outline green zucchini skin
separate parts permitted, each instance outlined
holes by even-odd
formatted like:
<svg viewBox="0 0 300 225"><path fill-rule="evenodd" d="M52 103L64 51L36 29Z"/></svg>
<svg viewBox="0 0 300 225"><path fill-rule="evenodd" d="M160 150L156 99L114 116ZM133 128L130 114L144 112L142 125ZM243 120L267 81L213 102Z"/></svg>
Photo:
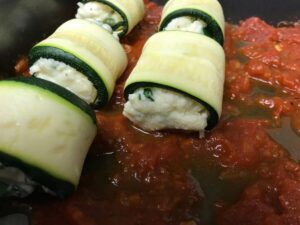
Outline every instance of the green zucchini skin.
<svg viewBox="0 0 300 225"><path fill-rule="evenodd" d="M204 106L209 112L208 124L206 128L207 131L211 130L216 126L219 121L219 117L217 111L207 103L198 98L180 90L169 86L156 83L148 82L136 82L138 83L133 83L127 86L124 91L124 96L126 101L128 101L129 95L134 93L137 89L147 87L154 87L161 88L173 91L179 93L192 99L198 102Z"/></svg>
<svg viewBox="0 0 300 225"><path fill-rule="evenodd" d="M224 35L221 28L214 18L213 18L208 14L203 11L197 9L193 9L189 8L191 9L183 9L175 11L166 16L164 20L160 23L159 31L163 31L165 28L173 19L185 16L188 16L200 19L205 22L207 26L204 30L205 35L215 40L216 40L222 47L224 43Z"/></svg>
<svg viewBox="0 0 300 225"><path fill-rule="evenodd" d="M97 98L93 106L96 108L104 106L109 100L109 96L108 91L104 83L100 77L95 70L80 59L72 54L58 48L51 46L36 46L31 49L29 56L29 66L32 66L38 59L43 58L50 58L64 63L72 67L87 77L93 84L97 90Z"/></svg>
<svg viewBox="0 0 300 225"><path fill-rule="evenodd" d="M76 188L73 184L55 177L37 167L28 164L24 162L17 158L8 155L4 153L3 153L0 148L0 162L6 166L19 168L20 169L33 180L45 186L50 189L56 194L58 198L64 199L68 197L74 192Z"/></svg>
<svg viewBox="0 0 300 225"><path fill-rule="evenodd" d="M76 186L71 182L64 180L52 175L48 172L36 166L31 164L11 155L6 153L5 150L0 148L0 162L5 166L18 168L34 181L48 188L55 193L58 198L64 199L68 197L76 190ZM41 79L33 77L16 77L4 80L4 81L21 83L39 88L50 92L64 99L69 102L80 110L84 112L90 119L92 124L96 125L96 117L95 113L92 109L87 103L71 92L64 88L54 83Z"/></svg>
<svg viewBox="0 0 300 225"><path fill-rule="evenodd" d="M110 7L114 10L122 17L123 21L124 21L122 25L123 25L124 28L122 32L119 33L119 37L121 38L125 36L127 33L129 29L129 24L128 19L125 13L117 7L117 6L110 2L106 0L82 0L82 3L86 3L94 1L96 1L100 3L104 4Z"/></svg>
<svg viewBox="0 0 300 225"><path fill-rule="evenodd" d="M38 78L32 77L13 77L15 78L10 78L5 80L24 83L38 87L49 91L63 98L81 110L89 116L95 125L97 122L95 113L93 110L86 102L81 99L76 95L64 88L56 84L49 81Z"/></svg>

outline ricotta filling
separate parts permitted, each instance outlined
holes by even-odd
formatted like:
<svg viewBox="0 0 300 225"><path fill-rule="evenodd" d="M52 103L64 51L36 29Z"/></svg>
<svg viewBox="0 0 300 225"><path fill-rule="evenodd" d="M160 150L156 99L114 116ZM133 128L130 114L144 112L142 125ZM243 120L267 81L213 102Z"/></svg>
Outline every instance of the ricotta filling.
<svg viewBox="0 0 300 225"><path fill-rule="evenodd" d="M203 105L190 98L178 93L160 88L139 88L134 93L129 95L128 101L125 105L123 114L134 123L146 130L153 131L167 129L177 129L195 131L203 132L207 126L207 122L209 115L209 113Z"/></svg>
<svg viewBox="0 0 300 225"><path fill-rule="evenodd" d="M205 22L200 19L195 19L197 18L187 16L183 16L183 17L176 18L171 21L165 28L164 30L171 31L187 31L197 33L204 34L204 29L207 25Z"/></svg>
<svg viewBox="0 0 300 225"><path fill-rule="evenodd" d="M67 89L75 94L89 104L94 103L97 97L97 90L91 81L89 81L87 77L70 66L62 62L57 61L53 59L41 58L35 62L30 68L30 73L37 77L57 84Z"/></svg>
<svg viewBox="0 0 300 225"><path fill-rule="evenodd" d="M113 35L118 41L119 39L119 34L122 30L123 22L123 20L119 13L118 13L109 6L95 1L90 1L92 2L83 3L79 2L78 5L79 9L78 7L77 13L75 17L78 19L82 19L90 21L95 23L103 28Z"/></svg>
<svg viewBox="0 0 300 225"><path fill-rule="evenodd" d="M23 198L33 193L34 191L37 187L41 187L44 192L52 195L56 194L50 190L46 187L35 182L28 177L24 172L17 168L12 167L8 167L4 166L0 161L0 197L19 197Z"/></svg>

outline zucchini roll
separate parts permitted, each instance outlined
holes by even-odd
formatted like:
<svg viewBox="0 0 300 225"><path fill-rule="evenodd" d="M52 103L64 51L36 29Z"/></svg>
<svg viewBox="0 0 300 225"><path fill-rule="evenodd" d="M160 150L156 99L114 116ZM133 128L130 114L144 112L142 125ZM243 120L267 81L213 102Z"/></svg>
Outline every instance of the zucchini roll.
<svg viewBox="0 0 300 225"><path fill-rule="evenodd" d="M225 56L223 48L214 40L206 36L196 34L191 32L173 31L164 31L156 34L149 39L144 48L139 61L125 84L125 98L127 102L125 105L123 114L136 124L146 130L177 129L196 131L200 131L212 129L216 125L221 114L223 93L225 60Z"/></svg>
<svg viewBox="0 0 300 225"><path fill-rule="evenodd" d="M204 34L214 39L222 45L224 41L224 16L221 4L216 0L169 0L165 6L162 14L162 18L159 27L159 31L168 30L173 30L193 32L197 33Z"/></svg>
<svg viewBox="0 0 300 225"><path fill-rule="evenodd" d="M124 71L127 65L127 56L121 44L107 31L94 23L85 20L77 19L73 19L60 26L50 37L34 46L31 50L29 54L30 73L39 78L48 80L66 88L77 95L89 104L93 104L97 106L101 106L107 103L112 95L116 81Z"/></svg>
<svg viewBox="0 0 300 225"><path fill-rule="evenodd" d="M79 19L84 19L92 21L105 28L113 32L114 36L122 37L129 33L143 18L144 14L144 4L143 0L85 0L78 3L79 8L75 17Z"/></svg>
<svg viewBox="0 0 300 225"><path fill-rule="evenodd" d="M0 177L1 195L4 192L9 196L25 197L36 189L41 189L48 193L64 198L71 194L75 189L78 184L86 155L93 140L96 134L97 128L95 115L89 105L69 91L51 82L37 78L31 77L29 78L17 78L0 81L0 113L1 117L0 124L1 133L0 138ZM2 190L4 186L7 190Z"/></svg>

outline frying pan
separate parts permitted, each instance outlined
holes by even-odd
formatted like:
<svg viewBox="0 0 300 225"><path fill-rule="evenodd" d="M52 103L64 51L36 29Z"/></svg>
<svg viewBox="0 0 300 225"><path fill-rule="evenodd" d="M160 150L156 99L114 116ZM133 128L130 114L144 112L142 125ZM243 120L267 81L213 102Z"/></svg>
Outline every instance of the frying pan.
<svg viewBox="0 0 300 225"><path fill-rule="evenodd" d="M33 44L42 39L53 32L60 24L74 16L76 9L76 2L79 0L0 0L0 76L12 76L14 66L19 57L26 54ZM258 16L270 23L275 24L281 21L295 21L300 14L300 0L288 0L284 1L278 0L220 0L223 6L227 20L234 23L251 16ZM167 1L165 0L152 0L155 2L162 5Z"/></svg>
<svg viewBox="0 0 300 225"><path fill-rule="evenodd" d="M74 16L76 8L76 1L68 0L0 0L0 71L0 75L4 76L8 76L12 74L14 67L14 65L19 57L27 53L34 43L53 32L62 22L67 20Z"/></svg>
<svg viewBox="0 0 300 225"><path fill-rule="evenodd" d="M77 0L0 0L0 77L13 76L14 66L19 57L26 55L33 44L44 38L50 34L63 22L74 17L76 10L76 4ZM300 0L285 0L287 1L278 0L220 0L225 12L226 20L235 23L251 16L257 16L265 20L269 23L275 25L282 21L295 21L299 19L300 13ZM14 211L6 211L4 214L0 212L0 224L19 225L28 225L29 221L27 216L30 209L26 208L21 210L17 209ZM153 0L153 2L163 5L167 0Z"/></svg>

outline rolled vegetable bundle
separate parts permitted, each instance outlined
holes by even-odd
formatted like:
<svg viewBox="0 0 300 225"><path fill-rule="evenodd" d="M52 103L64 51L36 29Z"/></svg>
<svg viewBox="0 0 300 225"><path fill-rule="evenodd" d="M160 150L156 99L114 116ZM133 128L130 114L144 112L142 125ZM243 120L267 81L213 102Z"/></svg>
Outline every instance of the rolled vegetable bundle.
<svg viewBox="0 0 300 225"><path fill-rule="evenodd" d="M131 0L127 1L101 1L97 3L109 6L113 14L120 13L122 20L114 32L109 24L112 20L101 23L90 18L76 19L68 21L58 28L50 37L34 46L29 53L30 73L35 76L28 78L17 78L10 80L0 81L0 114L1 118L0 125L0 130L6 130L0 134L0 197L7 196L25 197L37 189L61 197L65 197L71 194L78 185L84 161L90 146L96 134L96 117L89 104L100 106L107 103L113 92L116 81L126 68L127 64L127 56L116 35L126 35L141 19L144 12L144 6L142 0Z"/></svg>
<svg viewBox="0 0 300 225"><path fill-rule="evenodd" d="M29 54L30 69L30 73L39 78L48 80L66 88L77 95L88 103L99 107L105 105L109 100L112 95L116 81L126 68L127 64L127 57L125 52L121 45L118 41L120 37L130 32L137 23L143 18L144 12L144 4L143 0L99 0L91 1L87 0L80 3L76 17L80 19L70 20L58 28L50 37L33 47Z"/></svg>
<svg viewBox="0 0 300 225"><path fill-rule="evenodd" d="M65 197L71 194L75 189L78 184L82 168L86 155L93 140L97 129L95 115L88 104L67 90L53 83L32 77L30 78L18 78L0 81L0 114L1 118L0 123L0 128L1 132L0 139L0 197L3 192L10 196L25 197L36 189L39 188L51 194L61 197Z"/></svg>
<svg viewBox="0 0 300 225"><path fill-rule="evenodd" d="M140 60L128 79L125 85L125 98L129 101L125 104L124 115L144 129L149 130L174 129L179 129L201 131L205 129L212 129L216 124L221 114L223 93L224 77L225 57L223 49L217 42L207 36L195 34L191 32L171 31L164 31L156 34L149 39L144 48Z"/></svg>
<svg viewBox="0 0 300 225"><path fill-rule="evenodd" d="M115 33L120 37L122 37L131 32L132 29L143 19L144 11L144 4L143 0L85 0L80 3L78 3L79 7L76 18L89 20L95 22L100 25L109 26L111 30Z"/></svg>
<svg viewBox="0 0 300 225"><path fill-rule="evenodd" d="M50 37L34 46L29 53L30 72L39 78L45 79L58 84L66 88L74 93L90 104L94 104L98 106L106 104L112 95L116 81L126 68L127 64L127 56L121 44L107 31L94 23L85 20L77 19L73 19L60 26Z"/></svg>
<svg viewBox="0 0 300 225"><path fill-rule="evenodd" d="M214 39L222 45L224 41L224 16L222 8L220 4L217 0L169 0L165 6L162 14L162 18L159 27L159 31L166 30L177 30L186 31L204 34Z"/></svg>

